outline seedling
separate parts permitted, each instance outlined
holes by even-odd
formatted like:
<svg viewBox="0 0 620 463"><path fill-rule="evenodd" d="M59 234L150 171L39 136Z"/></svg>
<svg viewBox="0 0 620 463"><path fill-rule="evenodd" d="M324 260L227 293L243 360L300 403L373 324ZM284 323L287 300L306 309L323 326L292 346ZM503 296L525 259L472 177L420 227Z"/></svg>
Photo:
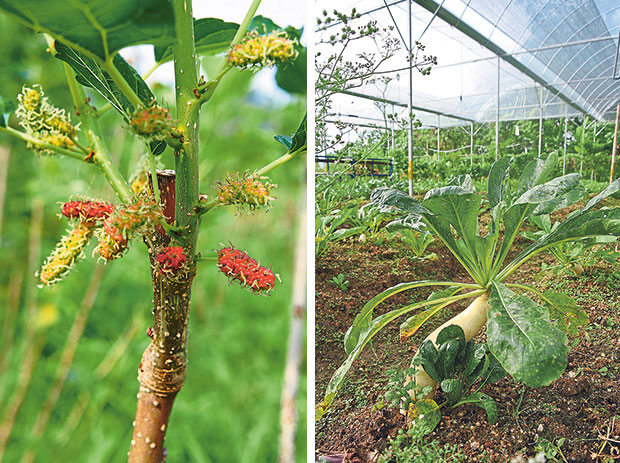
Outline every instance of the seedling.
<svg viewBox="0 0 620 463"><path fill-rule="evenodd" d="M386 230L392 234L400 234L405 242L413 252L418 259L426 258L432 260L438 259L435 253L430 253L425 257L424 255L428 247L433 243L434 239L433 235L420 224L411 223L406 219L399 219L391 222L386 226Z"/></svg>
<svg viewBox="0 0 620 463"><path fill-rule="evenodd" d="M347 279L345 282L345 275L341 273L340 272L337 276L332 278L330 282L339 288L340 290L345 291L348 289L349 285L349 281Z"/></svg>

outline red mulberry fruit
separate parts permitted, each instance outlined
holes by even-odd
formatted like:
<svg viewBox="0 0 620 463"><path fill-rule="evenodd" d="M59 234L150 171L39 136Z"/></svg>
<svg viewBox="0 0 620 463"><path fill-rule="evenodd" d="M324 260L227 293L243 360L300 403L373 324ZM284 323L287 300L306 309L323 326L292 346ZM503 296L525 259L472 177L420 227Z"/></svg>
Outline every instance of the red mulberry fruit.
<svg viewBox="0 0 620 463"><path fill-rule="evenodd" d="M275 285L276 276L273 271L264 267L245 253L231 246L232 247L226 247L218 251L218 266L221 271L233 281L234 280L243 286L256 293L267 293L273 289Z"/></svg>
<svg viewBox="0 0 620 463"><path fill-rule="evenodd" d="M186 261L186 256L185 252L183 248L179 246L180 247L165 247L161 253L157 257L157 261L160 265L160 271L163 273L169 272L176 273L182 266Z"/></svg>
<svg viewBox="0 0 620 463"><path fill-rule="evenodd" d="M87 201L71 201L63 204L61 211L62 214L68 218L77 218L84 222L93 222L97 220L104 220L113 212L113 205L105 202Z"/></svg>

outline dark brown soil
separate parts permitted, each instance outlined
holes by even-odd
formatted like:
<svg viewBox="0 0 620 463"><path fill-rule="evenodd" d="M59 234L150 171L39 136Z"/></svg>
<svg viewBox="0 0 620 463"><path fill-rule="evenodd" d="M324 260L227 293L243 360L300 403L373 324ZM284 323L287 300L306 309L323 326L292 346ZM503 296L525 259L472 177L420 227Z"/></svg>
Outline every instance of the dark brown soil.
<svg viewBox="0 0 620 463"><path fill-rule="evenodd" d="M509 462L517 456L533 457L536 440L545 439L552 442L565 438L561 450L567 462L595 462L620 461L620 269L620 263L598 263L579 277L567 273L538 275L542 261L552 265L553 259L547 254L537 256L512 277L514 281L563 291L574 297L590 316L590 324L582 330L577 338L570 338L569 364L562 376L548 387L533 389L516 382L509 377L482 389L498 403L499 419L495 425L489 425L484 410L467 404L453 409L442 409L442 420L431 436L441 444L455 444L468 456L467 461ZM352 241L334 244L316 264L316 403L320 403L329 379L345 358L342 337L365 302L378 293L400 282L427 279L470 281L468 276L454 257L444 248L433 246L430 250L439 256L436 261L415 259L402 243L395 241L374 245ZM316 454L345 453L360 456L383 451L389 444L389 438L405 427L404 417L395 409L374 409L386 391L387 369L407 368L423 336L464 308L464 304L446 309L417 335L400 344L398 321L384 329L364 350L353 366L343 387L328 411L316 425ZM376 315L426 297L431 290L413 290L389 299L377 308ZM341 272L350 283L344 291L329 281Z"/></svg>

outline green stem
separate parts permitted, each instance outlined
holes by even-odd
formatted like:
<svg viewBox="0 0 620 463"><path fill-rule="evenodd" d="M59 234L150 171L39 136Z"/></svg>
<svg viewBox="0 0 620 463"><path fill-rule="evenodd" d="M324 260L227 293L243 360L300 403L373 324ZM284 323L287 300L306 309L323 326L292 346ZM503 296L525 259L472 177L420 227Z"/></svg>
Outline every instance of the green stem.
<svg viewBox="0 0 620 463"><path fill-rule="evenodd" d="M520 258L518 261L516 260L504 268L497 276L496 281L503 282L507 278L514 272L522 265L541 252L546 250L551 247L562 243L574 241L585 238L599 236L601 235L594 234L588 235L578 236L552 242L542 247L537 249L530 254Z"/></svg>
<svg viewBox="0 0 620 463"><path fill-rule="evenodd" d="M154 315L151 336L152 340L144 353L139 372L140 389L129 459L129 463L161 463L164 459L164 439L174 401L186 378L188 319L192 284L195 273L195 251L200 219L196 214L193 206L199 199L198 141L199 131L198 125L200 104L194 93L197 83L197 77L192 8L192 0L172 0L175 25L174 57L177 118L183 142L175 147L175 186L174 197L168 188L163 189L165 200L164 210L169 210L170 202L174 198L175 227L179 227L179 233L173 233L172 242L182 245L188 258L184 275L176 279L170 279L157 270L158 263L156 257L161 245L169 240L161 235L149 249L152 271Z"/></svg>
<svg viewBox="0 0 620 463"><path fill-rule="evenodd" d="M103 63L105 69L124 95L126 96L136 109L143 105L142 101L115 66L113 61L115 54L109 58Z"/></svg>
<svg viewBox="0 0 620 463"><path fill-rule="evenodd" d="M161 205L161 201L157 175L157 171L155 161L155 157L150 146L150 143L146 143L148 151L149 159L150 170L152 183L155 200L157 205Z"/></svg>
<svg viewBox="0 0 620 463"><path fill-rule="evenodd" d="M216 262L218 261L218 257L199 257L195 259L198 262Z"/></svg>
<svg viewBox="0 0 620 463"><path fill-rule="evenodd" d="M93 161L101 170L111 186L117 194L119 198L123 203L127 204L131 202L133 196L128 184L121 174L117 167L113 162L111 157L99 134L101 133L97 122L93 114L93 110L86 104L87 98L85 92L82 86L78 84L72 69L68 64L64 63L64 67L69 88L80 119L82 123L92 149L95 153Z"/></svg>
<svg viewBox="0 0 620 463"><path fill-rule="evenodd" d="M513 283L507 283L506 286L508 287L512 287L524 290L530 292L531 292L541 297L542 297L542 293L535 288L530 286Z"/></svg>
<svg viewBox="0 0 620 463"><path fill-rule="evenodd" d="M304 147L290 153L287 153L258 170L256 172L257 176L262 176L273 169L285 163L299 154L308 150Z"/></svg>
<svg viewBox="0 0 620 463"><path fill-rule="evenodd" d="M142 76L142 79L145 80L157 69L158 69L161 64L163 64L160 62L158 62Z"/></svg>
<svg viewBox="0 0 620 463"><path fill-rule="evenodd" d="M262 0L253 0L253 1L248 10L236 33L231 42L230 46L231 48L238 44L245 35L250 24ZM228 58L226 57L221 64L220 69L224 69L228 63Z"/></svg>
<svg viewBox="0 0 620 463"><path fill-rule="evenodd" d="M82 145L78 142L77 137L70 137L71 140L78 149L79 149L86 155L90 154L90 150Z"/></svg>
<svg viewBox="0 0 620 463"><path fill-rule="evenodd" d="M253 0L246 14L230 44L229 48L231 48L238 44L244 37L253 18L262 0ZM228 59L228 55L226 55L221 64L216 78L209 82L209 85L207 89L200 99L200 104L204 103L210 99L215 91L222 77L233 67L229 65Z"/></svg>
<svg viewBox="0 0 620 463"><path fill-rule="evenodd" d="M68 149L60 147L50 144L32 136L20 131L14 129L10 127L4 127L0 126L0 131L4 132L13 136L20 139L30 143L40 148L44 148L69 157L79 160L83 162L84 160L84 155L82 152L78 152Z"/></svg>
<svg viewBox="0 0 620 463"><path fill-rule="evenodd" d="M175 152L176 192L176 201L175 216L176 224L184 230L186 241L189 247L186 251L188 256L194 256L198 229L194 207L199 198L199 171L198 167L199 143L199 118L200 104L194 93L198 81L191 0L174 0L172 4L175 15L176 40L173 46L176 94L176 103L178 123L177 129L184 134L182 147Z"/></svg>
<svg viewBox="0 0 620 463"><path fill-rule="evenodd" d="M112 108L112 104L108 103L105 105L100 109L95 111L95 117L98 118L107 112Z"/></svg>
<svg viewBox="0 0 620 463"><path fill-rule="evenodd" d="M113 107L110 103L107 103L100 109L96 111L95 116L99 117L104 114L110 109ZM159 67L162 63L160 62L158 63L157 63L148 71L142 76L142 79L145 80L157 69L159 68Z"/></svg>

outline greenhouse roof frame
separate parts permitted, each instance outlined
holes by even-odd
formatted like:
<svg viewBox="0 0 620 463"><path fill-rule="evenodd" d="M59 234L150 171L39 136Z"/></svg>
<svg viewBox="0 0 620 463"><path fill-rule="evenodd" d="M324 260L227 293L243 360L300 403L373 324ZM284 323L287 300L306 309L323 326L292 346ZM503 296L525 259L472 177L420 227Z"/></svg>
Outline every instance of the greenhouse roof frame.
<svg viewBox="0 0 620 463"><path fill-rule="evenodd" d="M440 59L426 80L439 79L441 92L426 91L429 83L415 84L415 111L428 112L427 116L439 114L451 119L446 126L472 122L483 123L511 120L534 119L544 118L581 116L586 115L598 120L611 120L615 114L614 107L620 97L620 82L618 78L618 53L620 37L620 3L615 0L492 0L413 0L416 31L421 30L419 36L429 48L444 39L453 48L464 47L468 59ZM402 41L405 37L407 0L357 0L350 6L355 6L362 16L369 16L383 26L394 23ZM377 97L384 99L386 103L405 108L408 90L394 80L384 90L366 84L354 95L348 95L348 102L354 101L359 109L361 97L380 102ZM390 67L380 69L378 73L398 77L400 72L409 70L406 62L395 66L393 60ZM451 76L454 85L443 85L442 79L448 82ZM456 90L460 71L461 91ZM424 114L416 113L425 126ZM377 111L366 106L367 113Z"/></svg>
<svg viewBox="0 0 620 463"><path fill-rule="evenodd" d="M430 11L436 10L434 14L459 30L477 42L491 51L497 56L510 64L538 83L545 88L582 113L595 117L592 113L573 101L536 73L528 68L498 45L483 35L444 8L434 0L414 0L416 3Z"/></svg>

